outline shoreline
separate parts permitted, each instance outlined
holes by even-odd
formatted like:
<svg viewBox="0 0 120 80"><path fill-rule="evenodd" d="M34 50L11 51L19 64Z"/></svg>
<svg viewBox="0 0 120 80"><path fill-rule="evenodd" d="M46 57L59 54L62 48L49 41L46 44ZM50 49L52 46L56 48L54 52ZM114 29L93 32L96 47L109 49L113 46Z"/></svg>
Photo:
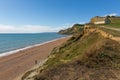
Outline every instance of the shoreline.
<svg viewBox="0 0 120 80"><path fill-rule="evenodd" d="M8 55L14 54L18 52L23 51L27 49L28 49L39 46L52 42L57 40L69 37L72 37L70 36L65 36L67 37L63 37L55 39L41 43L36 44L28 46L21 48L10 51L6 52L0 53L0 58L6 56L10 56Z"/></svg>
<svg viewBox="0 0 120 80"><path fill-rule="evenodd" d="M10 54L6 56L0 57L0 79L3 80L14 80L18 77L23 74L27 71L35 66L40 62L46 59L50 54L54 47L60 46L62 44L67 41L70 37L71 36L66 36L68 37L64 37L57 39L55 39L51 41L40 44L35 45L29 48L25 49L21 51L19 51L15 53ZM37 60L37 64L36 62Z"/></svg>

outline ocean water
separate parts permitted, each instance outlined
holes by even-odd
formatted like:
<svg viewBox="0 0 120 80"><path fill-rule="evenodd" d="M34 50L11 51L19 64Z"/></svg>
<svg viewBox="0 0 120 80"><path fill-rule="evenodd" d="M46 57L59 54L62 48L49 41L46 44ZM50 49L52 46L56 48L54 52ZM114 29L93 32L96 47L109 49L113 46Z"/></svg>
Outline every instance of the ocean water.
<svg viewBox="0 0 120 80"><path fill-rule="evenodd" d="M3 53L7 52L23 48L28 46L32 46L33 45L42 43L56 39L61 38L67 36L65 35L61 35L57 33L37 33L35 34L0 34L0 54L5 54Z"/></svg>

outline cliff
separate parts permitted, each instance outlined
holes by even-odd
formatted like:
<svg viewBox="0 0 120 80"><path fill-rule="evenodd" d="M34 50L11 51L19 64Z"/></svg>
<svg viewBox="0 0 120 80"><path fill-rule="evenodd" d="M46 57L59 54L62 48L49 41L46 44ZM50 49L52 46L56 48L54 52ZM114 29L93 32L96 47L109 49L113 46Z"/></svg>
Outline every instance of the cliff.
<svg viewBox="0 0 120 80"><path fill-rule="evenodd" d="M79 24L75 24L71 27L73 28L69 28L64 30L61 30L57 33L62 34L73 34L79 32L83 30L83 26L85 25Z"/></svg>
<svg viewBox="0 0 120 80"><path fill-rule="evenodd" d="M120 42L113 40L113 38L115 37L108 33L103 31L100 29L96 27L89 28L85 29L83 29L81 33L77 33L72 36L67 42L60 46L55 48L54 49L43 66L31 71L27 72L22 78L22 80L119 80L120 78ZM33 73L36 73L32 76L29 75Z"/></svg>

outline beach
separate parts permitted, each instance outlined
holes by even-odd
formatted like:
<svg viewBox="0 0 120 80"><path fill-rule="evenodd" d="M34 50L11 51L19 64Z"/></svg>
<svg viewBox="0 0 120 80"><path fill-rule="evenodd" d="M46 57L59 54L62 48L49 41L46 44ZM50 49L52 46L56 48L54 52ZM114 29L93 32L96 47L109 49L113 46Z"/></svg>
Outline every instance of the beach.
<svg viewBox="0 0 120 80"><path fill-rule="evenodd" d="M28 70L36 65L41 61L47 58L47 57L50 53L54 47L56 47L60 45L69 39L69 37L64 37L66 38L62 38L55 40L39 45L38 45L31 47L21 50L20 50L17 52L16 53L1 57L0 58L0 80L14 80L19 76L26 72Z"/></svg>

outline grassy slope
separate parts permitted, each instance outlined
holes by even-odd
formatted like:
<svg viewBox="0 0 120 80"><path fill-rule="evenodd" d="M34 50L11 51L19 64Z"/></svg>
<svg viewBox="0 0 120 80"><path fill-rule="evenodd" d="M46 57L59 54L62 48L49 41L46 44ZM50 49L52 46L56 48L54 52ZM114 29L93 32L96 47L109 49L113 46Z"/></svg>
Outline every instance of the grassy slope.
<svg viewBox="0 0 120 80"><path fill-rule="evenodd" d="M51 56L54 56L54 58L49 59L46 64L49 66L62 63L67 62L74 60L74 58L79 57L80 57L84 54L82 53L85 53L87 49L88 49L94 44L100 40L104 40L105 39L101 36L99 36L100 34L93 33L95 34L91 34L91 36L87 35L87 36L82 37L82 33L81 35L77 35L77 37L73 37L66 43L55 51L53 52ZM98 36L100 37L97 37Z"/></svg>
<svg viewBox="0 0 120 80"><path fill-rule="evenodd" d="M110 24L104 24L104 26L117 28L120 28L120 17L118 18L110 18L111 22Z"/></svg>
<svg viewBox="0 0 120 80"><path fill-rule="evenodd" d="M77 34L73 36L73 37L60 47L55 48L52 53L49 57L48 61L44 64L44 69L40 71L41 73L35 76L34 77L35 80L73 80L107 80L111 79L118 80L120 71L120 45L119 43L109 39L104 38L100 33L96 32L91 32L93 33L85 34L86 35L81 34Z"/></svg>

